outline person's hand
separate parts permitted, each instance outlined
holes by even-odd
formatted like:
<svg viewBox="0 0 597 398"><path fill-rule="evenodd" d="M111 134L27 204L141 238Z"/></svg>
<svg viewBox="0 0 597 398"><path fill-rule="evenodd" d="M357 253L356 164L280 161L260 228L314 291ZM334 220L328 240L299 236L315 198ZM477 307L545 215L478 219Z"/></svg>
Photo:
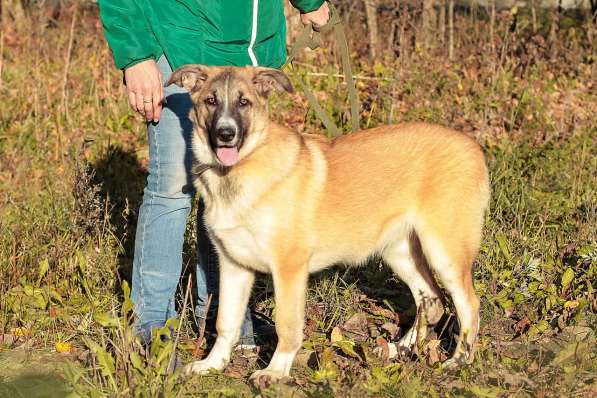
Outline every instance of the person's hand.
<svg viewBox="0 0 597 398"><path fill-rule="evenodd" d="M148 121L159 121L164 95L163 91L162 76L154 60L150 59L141 62L125 69L124 74L129 103L132 109L142 115Z"/></svg>
<svg viewBox="0 0 597 398"><path fill-rule="evenodd" d="M329 18L329 14L330 10L327 2L324 2L320 7L320 8L314 11L307 13L301 15L301 22L305 25L311 24L315 27L320 27L324 25L328 22Z"/></svg>

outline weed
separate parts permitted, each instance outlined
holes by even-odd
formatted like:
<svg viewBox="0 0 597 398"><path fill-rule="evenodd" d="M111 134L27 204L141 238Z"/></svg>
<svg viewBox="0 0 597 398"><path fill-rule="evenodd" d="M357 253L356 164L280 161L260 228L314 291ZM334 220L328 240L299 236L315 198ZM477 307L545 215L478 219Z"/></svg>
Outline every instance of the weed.
<svg viewBox="0 0 597 398"><path fill-rule="evenodd" d="M442 370L440 362L447 354L446 342L456 330L449 307L443 323L419 346L420 357L387 360L388 341L398 339L417 317L408 291L378 260L360 269L335 269L312 277L308 297L304 347L293 370L294 380L257 391L246 381L254 365L238 355L225 372L183 379L171 366L176 351L184 363L202 356L207 348L198 337L188 287L180 289L179 307L185 314L156 332L152 345L145 346L135 338L128 285L137 211L146 174L147 146L143 123L128 109L119 71L115 71L93 6L79 6L78 11L66 10L49 24L35 13L29 17L33 30L15 23L3 26L0 79L0 297L0 395L33 395L55 391L58 397L69 392L83 396L305 396L594 396L597 357L595 284L597 279L596 204L597 170L595 71L593 26L565 14L553 38L548 14L539 14L533 31L528 11L498 14L493 38L486 35L488 21L474 13L458 15L456 57L449 61L444 46L421 48L414 25L392 31L400 35L377 62L368 62L358 31L349 32L362 108L362 127L416 120L452 126L476 138L485 148L491 173L492 195L481 251L475 263L475 286L482 299L482 324L475 363L454 373ZM339 126L349 131L344 84L332 46L302 56L293 71L307 82ZM273 118L300 131L320 133L324 130L300 93L272 100ZM251 301L261 314L270 318L275 310L270 277L260 277ZM194 216L187 227L185 264L192 273L197 236ZM405 3L400 9L380 8L380 21L409 21L412 11Z"/></svg>

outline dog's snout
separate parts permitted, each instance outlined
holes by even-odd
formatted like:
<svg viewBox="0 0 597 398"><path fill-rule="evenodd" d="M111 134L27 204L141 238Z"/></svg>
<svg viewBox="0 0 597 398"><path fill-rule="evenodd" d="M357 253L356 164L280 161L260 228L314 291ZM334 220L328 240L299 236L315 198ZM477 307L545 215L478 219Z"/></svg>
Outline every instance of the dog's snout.
<svg viewBox="0 0 597 398"><path fill-rule="evenodd" d="M236 135L236 131L232 128L228 127L223 127L225 128L219 128L216 132L217 138L222 142L228 143L232 141Z"/></svg>

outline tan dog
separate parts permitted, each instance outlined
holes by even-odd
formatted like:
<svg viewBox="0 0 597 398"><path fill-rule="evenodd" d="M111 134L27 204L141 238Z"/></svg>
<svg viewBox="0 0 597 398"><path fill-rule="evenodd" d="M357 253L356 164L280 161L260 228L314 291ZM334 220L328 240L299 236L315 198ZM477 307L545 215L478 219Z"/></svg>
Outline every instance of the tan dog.
<svg viewBox="0 0 597 398"><path fill-rule="evenodd" d="M425 327L418 327L423 318L427 326L436 323L443 314L441 295L431 271L435 273L454 303L460 325L458 345L449 365L471 361L479 326L479 302L472 284L472 265L479 247L483 220L489 197L488 175L483 154L478 144L463 134L439 126L414 124L384 126L329 140L320 136L300 134L268 120L267 96L271 89L293 91L289 79L279 70L264 68L211 67L188 65L175 71L168 84L175 83L190 90L194 106L190 116L194 123L193 150L197 163L195 179L198 191L205 202L205 222L219 255L220 267L220 291L216 343L206 359L188 364L186 373L205 373L210 369L221 370L228 364L233 346L237 341L256 271L272 273L275 289L275 319L278 342L274 355L266 369L255 372L252 377L268 376L274 380L288 375L296 353L302 346L305 303L308 275L334 264L366 264L370 256L379 255L411 289L420 315L417 322L397 344L408 349L425 336Z"/></svg>

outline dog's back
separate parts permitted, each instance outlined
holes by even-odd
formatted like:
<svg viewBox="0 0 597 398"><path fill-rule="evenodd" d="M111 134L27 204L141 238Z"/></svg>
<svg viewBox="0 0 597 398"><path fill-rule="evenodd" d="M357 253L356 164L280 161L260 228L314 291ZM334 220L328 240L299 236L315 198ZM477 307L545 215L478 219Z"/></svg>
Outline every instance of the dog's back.
<svg viewBox="0 0 597 398"><path fill-rule="evenodd" d="M387 243L401 233L432 231L438 235L451 237L459 242L447 245L456 247L464 245L468 247L470 262L476 253L478 247L482 221L489 197L488 177L483 154L478 144L464 134L437 126L422 123L384 126L341 137L329 142L316 139L325 161L325 170L315 170L314 174L325 174L325 188L319 192L312 218L314 224L308 227L311 234L315 234L318 248L328 247L342 254L342 261L350 263L359 263L375 252L380 252ZM329 260L322 255L321 266ZM458 228L465 229L459 234Z"/></svg>

